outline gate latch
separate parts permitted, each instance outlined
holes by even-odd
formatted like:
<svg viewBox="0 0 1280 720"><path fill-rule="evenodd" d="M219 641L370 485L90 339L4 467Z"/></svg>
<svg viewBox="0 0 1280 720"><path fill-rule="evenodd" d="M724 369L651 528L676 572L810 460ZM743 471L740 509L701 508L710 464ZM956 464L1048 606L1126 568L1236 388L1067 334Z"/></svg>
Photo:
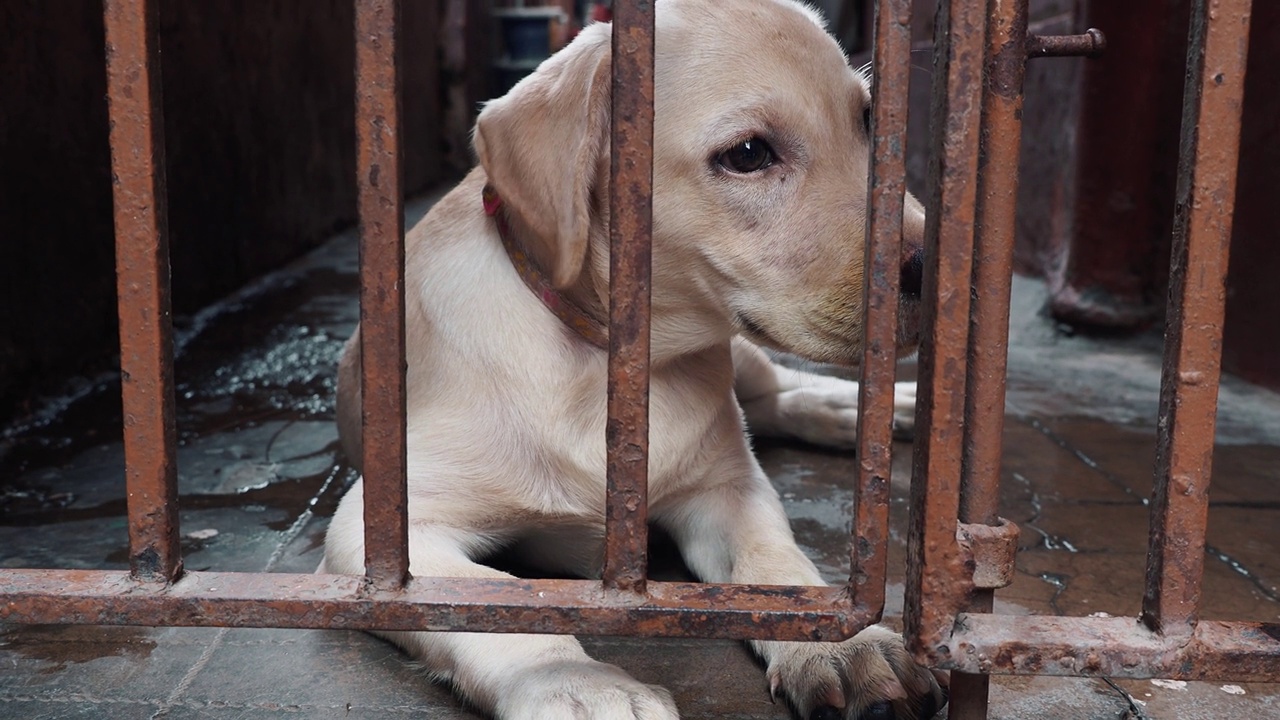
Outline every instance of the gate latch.
<svg viewBox="0 0 1280 720"><path fill-rule="evenodd" d="M999 518L997 525L959 523L957 527L957 540L966 564L973 568L972 581L975 589L997 589L1011 585L1014 576L1016 553L1020 530L1016 524L1004 518Z"/></svg>

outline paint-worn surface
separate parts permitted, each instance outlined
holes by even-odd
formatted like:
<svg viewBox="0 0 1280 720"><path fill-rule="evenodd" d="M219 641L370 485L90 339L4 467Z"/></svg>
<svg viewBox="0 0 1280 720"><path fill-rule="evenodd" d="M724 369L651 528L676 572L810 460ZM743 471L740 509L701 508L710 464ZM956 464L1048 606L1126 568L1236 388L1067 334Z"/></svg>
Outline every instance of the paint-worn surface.
<svg viewBox="0 0 1280 720"><path fill-rule="evenodd" d="M337 450L331 408L337 352L356 322L356 240L351 234L312 257L306 269L266 278L227 302L181 322L177 375L180 498L186 566L193 571L312 572L319 560L327 520L354 476ZM1014 585L997 593L997 613L1136 616L1140 610L1154 436L1159 337L1121 343L1059 336L1037 312L1046 297L1043 285L1015 282L1009 397L1014 412L1006 425L999 513L1023 528ZM444 689L428 684L394 647L354 631L171 629L3 626L0 630L0 714L13 717L137 718L167 707L174 718L379 718L402 716L475 720ZM0 565L128 569L117 388L104 388L60 414L45 428L6 440L0 462ZM1211 499L1204 617L1280 621L1280 537L1268 530L1280 524L1280 396L1227 378ZM587 638L587 650L643 679L671 687L685 717L784 720L784 708L770 703L762 672L739 642ZM850 488L856 457L798 446L763 444L758 454L781 493L800 544L833 584L848 577ZM1114 720L1128 703L1100 680L994 677L990 717L998 719ZM1155 685L1145 680L1117 680L1152 719L1213 720L1223 717L1267 717L1280 711L1277 686L1224 682ZM890 510L888 621L896 624L901 614L909 445L896 443ZM654 579L687 580L670 546L659 542L652 551Z"/></svg>
<svg viewBox="0 0 1280 720"><path fill-rule="evenodd" d="M183 567L178 542L175 448L176 439L166 182L161 87L159 75L158 0L112 0L104 4L116 246L124 437L127 461L131 574L142 580L163 583L176 579Z"/></svg>
<svg viewBox="0 0 1280 720"><path fill-rule="evenodd" d="M358 199L361 269L361 380L362 456L366 574L377 587L397 588L408 578L408 503L405 477L407 468L404 243L403 194L404 183L401 108L400 0L382 0L359 3L356 12L356 177Z"/></svg>
<svg viewBox="0 0 1280 720"><path fill-rule="evenodd" d="M955 536L963 458L967 337L969 330L970 291L978 183L979 134L986 49L986 8L982 4L955 0L939 2L934 57L935 82L931 110L932 141L926 205L925 268L922 292L923 324L919 356L918 427L912 476L909 573L906 590L908 646L921 657L942 643L956 614L968 600L959 588L965 573Z"/></svg>
<svg viewBox="0 0 1280 720"><path fill-rule="evenodd" d="M649 425L651 271L654 68L654 6L652 2L619 3L615 10L611 69L610 288L609 319L610 323L606 439L606 472L608 492L606 508L604 584L609 588L644 593L646 576L646 539Z"/></svg>
<svg viewBox="0 0 1280 720"><path fill-rule="evenodd" d="M1159 426L1162 430L1157 448L1147 580L1143 609L1144 623L1167 636L1187 636L1198 618L1204 566L1203 548L1207 519L1222 346L1228 255L1231 240L1251 0L1196 0L1192 6L1175 216Z"/></svg>
<svg viewBox="0 0 1280 720"><path fill-rule="evenodd" d="M893 386L896 366L903 215L906 186L905 145L901 139L905 133L909 97L905 92L885 92L885 88L906 88L910 76L911 0L875 4L873 71L879 82L872 87L872 157L866 237L864 305L866 317L859 402L861 410L857 441L858 460L849 587L857 608L878 620L885 601L884 579L887 567L888 503L892 463Z"/></svg>

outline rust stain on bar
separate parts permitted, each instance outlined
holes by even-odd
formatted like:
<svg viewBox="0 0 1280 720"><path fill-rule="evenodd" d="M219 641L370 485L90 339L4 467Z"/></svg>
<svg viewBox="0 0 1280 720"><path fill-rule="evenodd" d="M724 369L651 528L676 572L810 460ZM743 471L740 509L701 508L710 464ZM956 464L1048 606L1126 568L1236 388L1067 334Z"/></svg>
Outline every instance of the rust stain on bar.
<svg viewBox="0 0 1280 720"><path fill-rule="evenodd" d="M1142 617L1148 627L1169 635L1184 636L1193 632L1199 612L1219 380L1227 266L1232 227L1251 0L1196 0L1192 9L1171 264L1150 541Z"/></svg>
<svg viewBox="0 0 1280 720"><path fill-rule="evenodd" d="M912 478L905 613L905 627L908 644L921 662L932 665L966 599L967 579L956 537L956 530L963 449L967 341L976 195L986 17L985 4L962 0L940 0L936 25L930 159L923 290L923 334L919 358L918 427Z"/></svg>
<svg viewBox="0 0 1280 720"><path fill-rule="evenodd" d="M958 517L962 523L997 524L998 504L1006 387L1009 310L1013 267L1019 151L1022 129L1021 116L1025 70L1025 44L1027 22L1027 0L991 0L988 28L987 78L982 101L981 149L972 273L973 287L982 289L971 297L966 388L964 460Z"/></svg>
<svg viewBox="0 0 1280 720"><path fill-rule="evenodd" d="M8 570L0 575L0 622L137 625L265 627L551 633L825 641L840 641L870 621L851 615L845 588L724 585L689 583L650 583L648 597L613 592L590 580L412 578L403 589L371 589L360 577L306 574L190 572L172 586L146 586L122 572L74 570Z"/></svg>
<svg viewBox="0 0 1280 720"><path fill-rule="evenodd" d="M859 401L857 449L858 465L854 499L854 515L849 588L857 608L878 620L884 609L889 515L888 511L892 457L892 434L901 266L901 238L906 187L905 148L911 44L911 0L877 0L873 16L875 43L873 64L871 149L866 236L864 307L866 312Z"/></svg>
<svg viewBox="0 0 1280 720"><path fill-rule="evenodd" d="M605 558L602 576L606 588L644 593L647 570L647 499L649 432L649 388L652 195L654 4L646 0L615 3L612 33L612 86L610 220L610 280L607 448L607 494Z"/></svg>
<svg viewBox="0 0 1280 720"><path fill-rule="evenodd" d="M950 640L952 653L942 666L982 673L1148 678L1155 677L1189 680L1273 681L1280 676L1280 624L1203 621L1189 637L1173 638L1149 630L1133 618L1115 618L996 615L962 615Z"/></svg>
<svg viewBox="0 0 1280 720"><path fill-rule="evenodd" d="M403 179L400 127L400 83L398 41L400 0L362 0L356 3L356 94L357 171L361 275L360 307L361 337L362 467L364 478L365 566L368 577L379 587L398 587L408 578L406 458L406 423Z"/></svg>
<svg viewBox="0 0 1280 720"><path fill-rule="evenodd" d="M178 536L175 409L166 190L158 37L158 0L106 0L104 7L113 192L125 455L131 570L136 578L169 583L180 575L182 564Z"/></svg>
<svg viewBox="0 0 1280 720"><path fill-rule="evenodd" d="M982 101L978 187L972 285L982 290L971 295L964 421L964 451L959 500L959 521L975 529L997 523L1006 386L1008 329L1014 250L1015 221L1028 21L1028 0L988 0L986 70ZM950 716L957 720L979 720L988 716L990 676L953 671L950 686ZM994 605L994 588L983 588L978 576L983 567L975 566L975 587L966 606L969 612L991 612ZM1014 552L1007 555L1007 568L995 568L991 573L1001 577L1012 574Z"/></svg>

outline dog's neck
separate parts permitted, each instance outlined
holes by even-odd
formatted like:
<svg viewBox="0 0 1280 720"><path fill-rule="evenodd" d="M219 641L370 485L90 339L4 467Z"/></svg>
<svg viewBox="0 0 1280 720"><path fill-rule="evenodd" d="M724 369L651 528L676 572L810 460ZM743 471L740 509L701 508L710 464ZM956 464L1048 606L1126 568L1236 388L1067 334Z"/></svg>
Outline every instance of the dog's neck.
<svg viewBox="0 0 1280 720"><path fill-rule="evenodd" d="M573 297L584 293L563 292L557 289L533 257L520 242L503 207L502 199L491 186L485 185L483 192L483 202L485 213L494 219L503 245L513 266L526 285L534 294L566 327L589 344L604 349L608 348L608 325L595 303L583 304ZM587 291L586 296L591 298L591 293Z"/></svg>

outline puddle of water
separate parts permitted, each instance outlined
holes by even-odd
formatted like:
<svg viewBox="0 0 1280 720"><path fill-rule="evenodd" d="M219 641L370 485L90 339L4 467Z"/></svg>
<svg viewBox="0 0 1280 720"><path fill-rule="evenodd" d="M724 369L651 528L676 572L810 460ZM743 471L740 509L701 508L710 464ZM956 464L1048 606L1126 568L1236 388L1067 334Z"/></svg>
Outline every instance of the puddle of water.
<svg viewBox="0 0 1280 720"><path fill-rule="evenodd" d="M28 659L49 663L38 672L42 675L56 675L66 670L69 665L84 663L108 657L124 657L131 663L139 663L149 657L157 644L149 635L149 630L139 628L34 625L30 626L11 626L0 633L0 647Z"/></svg>
<svg viewBox="0 0 1280 720"><path fill-rule="evenodd" d="M322 472L301 477L284 479L232 493L192 493L179 495L179 506L183 511L255 507L282 510L291 516L295 516L310 507L315 515L325 518L333 514L343 491L354 481L354 473L344 461ZM78 508L61 505L43 505L33 509L7 509L0 517L0 526L31 527L110 518L122 518L128 515L125 498L119 498L86 508ZM316 496L328 479L338 477L343 480L321 495ZM293 520L267 522L268 527L277 530L287 529Z"/></svg>
<svg viewBox="0 0 1280 720"><path fill-rule="evenodd" d="M268 420L332 420L337 357L356 320L358 281L353 251L335 243L298 266L268 275L232 296L192 316L175 319L175 375L179 445L184 448L199 440L217 446L219 435L250 428ZM126 517L119 449L122 427L118 377L107 374L90 383L81 381L63 397L46 401L42 410L0 429L0 526L27 527ZM185 492L178 498L182 510L256 507L283 510L265 523L270 530L284 531L303 510L323 517L332 513L350 478L335 442L316 451L303 476L280 479L271 474L271 482L239 493ZM61 476L74 466L78 479L86 473L103 475L97 491L59 486ZM116 449L112 452L84 463L85 452L97 447ZM316 494L330 476L341 479L318 498ZM105 487L119 487L120 497L100 491ZM321 455L335 458L330 464Z"/></svg>

